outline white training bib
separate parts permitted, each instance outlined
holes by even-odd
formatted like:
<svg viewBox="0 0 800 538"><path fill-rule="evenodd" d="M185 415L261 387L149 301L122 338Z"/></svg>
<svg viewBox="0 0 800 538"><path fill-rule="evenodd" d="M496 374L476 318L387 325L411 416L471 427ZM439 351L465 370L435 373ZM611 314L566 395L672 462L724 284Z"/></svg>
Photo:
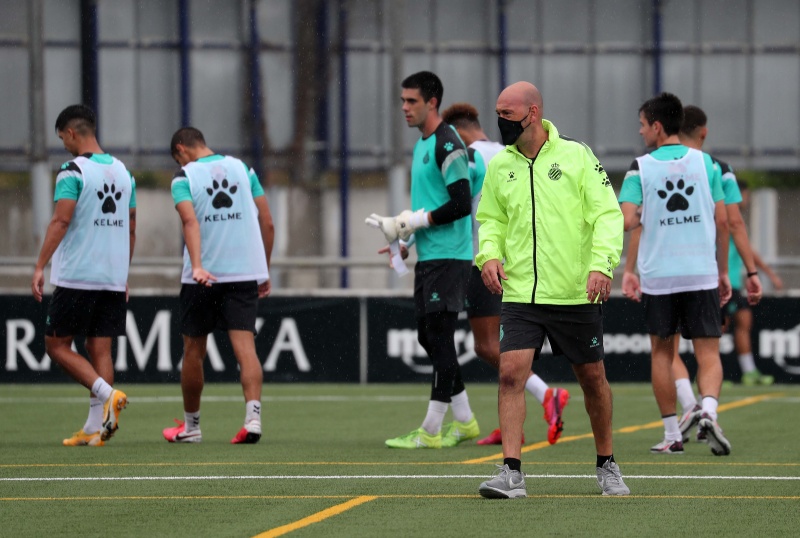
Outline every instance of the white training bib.
<svg viewBox="0 0 800 538"><path fill-rule="evenodd" d="M690 148L688 153L680 159L662 161L647 155L638 158L643 195L641 222L643 227L638 256L638 265L642 292L653 295L662 295L690 291L714 289L718 287L718 269L716 259L716 227L714 217L715 202L712 197L709 181L702 152Z"/></svg>
<svg viewBox="0 0 800 538"><path fill-rule="evenodd" d="M258 211L255 204L246 168L242 161L229 156L207 162L193 162L183 167L190 188L194 209L200 226L202 266L217 278L217 282L265 281L269 278L265 251L258 220ZM188 250L184 247L184 264L181 283L194 284Z"/></svg>

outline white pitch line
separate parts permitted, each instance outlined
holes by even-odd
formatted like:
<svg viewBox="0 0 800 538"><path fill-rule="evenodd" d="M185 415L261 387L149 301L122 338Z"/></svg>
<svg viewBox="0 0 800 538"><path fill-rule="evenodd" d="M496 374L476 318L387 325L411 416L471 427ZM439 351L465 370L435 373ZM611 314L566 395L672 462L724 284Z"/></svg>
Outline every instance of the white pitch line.
<svg viewBox="0 0 800 538"><path fill-rule="evenodd" d="M476 479L487 478L486 474L478 475L236 475L188 476L142 476L120 477L18 477L0 478L0 482L47 482L70 481L146 481L213 480L330 480L355 479ZM800 477L782 476L731 476L653 475L626 475L625 479L658 479L717 480L752 480L785 481L800 480ZM583 479L596 478L596 475L580 475L526 474L526 478L557 479Z"/></svg>
<svg viewBox="0 0 800 538"><path fill-rule="evenodd" d="M262 402L409 402L428 401L428 397L418 396L369 396L355 397L349 396L320 395L316 396L262 396ZM38 404L65 403L84 404L88 401L88 397L76 397L0 397L0 404ZM182 402L182 396L169 396L137 397L128 397L129 403L161 403ZM238 403L242 401L241 395L237 396L203 396L203 401L210 402L233 402Z"/></svg>
<svg viewBox="0 0 800 538"><path fill-rule="evenodd" d="M358 396L316 395L314 396L262 396L262 402L376 402L381 403L429 401L427 397L421 396L392 396L386 395ZM62 397L0 397L0 404L51 404L56 403L85 404L89 398L83 396L66 396ZM167 403L182 402L182 396L161 396L129 397L128 401L132 403ZM226 403L231 402L238 403L242 401L242 396L203 396L203 401L209 402ZM800 403L800 397L785 397L769 398L759 403L777 403L782 404L789 403L793 404ZM652 396L646 397L634 397L625 399L641 401L652 401ZM583 401L579 394L570 398L576 401ZM496 396L492 396L492 401L496 400Z"/></svg>

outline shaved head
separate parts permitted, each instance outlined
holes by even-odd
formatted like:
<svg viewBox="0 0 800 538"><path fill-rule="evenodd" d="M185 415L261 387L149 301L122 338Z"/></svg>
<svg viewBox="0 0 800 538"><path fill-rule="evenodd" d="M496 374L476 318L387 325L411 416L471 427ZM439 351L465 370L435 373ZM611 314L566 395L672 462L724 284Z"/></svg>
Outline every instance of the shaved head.
<svg viewBox="0 0 800 538"><path fill-rule="evenodd" d="M530 158L535 156L549 136L543 125L543 100L540 92L531 82L519 81L505 88L500 94L496 103L496 113L498 117L498 124L504 145L508 146L514 144L525 155Z"/></svg>
<svg viewBox="0 0 800 538"><path fill-rule="evenodd" d="M543 101L540 91L532 84L525 81L520 81L509 86L502 91L499 98L511 105L519 105L526 108L532 106L536 106L541 110L543 107Z"/></svg>

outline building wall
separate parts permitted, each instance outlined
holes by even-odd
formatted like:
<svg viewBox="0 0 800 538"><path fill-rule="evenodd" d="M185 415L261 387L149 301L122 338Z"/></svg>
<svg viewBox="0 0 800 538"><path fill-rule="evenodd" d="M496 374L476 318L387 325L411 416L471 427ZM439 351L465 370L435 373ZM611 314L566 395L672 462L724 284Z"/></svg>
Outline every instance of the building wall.
<svg viewBox="0 0 800 538"><path fill-rule="evenodd" d="M795 0L709 0L661 1L661 41L655 40L654 0L431 0L394 3L390 0L187 0L188 11L182 15L178 0L103 0L97 2L100 128L105 145L136 169L165 169L173 166L166 150L171 133L180 125L182 107L188 106L190 122L204 130L217 149L239 154L252 153L253 122L249 93L255 80L260 84L265 150L271 167L288 167L284 156L297 142L298 101L304 87L319 80L297 80L297 65L311 55L322 63L322 90L315 98L310 135L330 166L336 167L340 139L339 92L341 82L339 46L339 5L346 9L348 133L352 168L385 168L390 151L390 114L398 114L398 88L392 87L390 26L401 25L404 75L425 68L439 73L445 85L444 105L465 100L475 103L494 137L493 106L501 85L501 53L505 52L506 83L527 79L539 85L545 99L545 113L563 132L590 144L609 170L623 170L641 147L636 121L636 108L657 89L675 92L685 101L707 109L712 130L708 148L741 169L800 168L800 4ZM6 74L0 81L0 117L14 129L0 129L0 150L5 168L24 169L30 132L26 2L0 0L0 58ZM46 112L48 130L63 106L81 100L80 0L44 0ZM188 25L188 103L181 102L180 22L184 16ZM249 21L251 3L258 34L259 75L248 62L251 40ZM411 149L417 134L410 130L402 136L405 152ZM59 146L54 133L47 133L56 166ZM310 40L299 37L306 26L314 24ZM660 87L655 80L657 57L661 64Z"/></svg>

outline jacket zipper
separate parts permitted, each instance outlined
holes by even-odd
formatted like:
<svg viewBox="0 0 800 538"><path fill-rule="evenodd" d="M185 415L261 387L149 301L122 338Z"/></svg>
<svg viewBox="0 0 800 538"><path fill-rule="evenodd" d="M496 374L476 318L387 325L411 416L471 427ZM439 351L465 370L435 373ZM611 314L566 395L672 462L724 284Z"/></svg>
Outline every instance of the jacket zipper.
<svg viewBox="0 0 800 538"><path fill-rule="evenodd" d="M530 190L532 209L532 233L533 249L532 256L534 276L534 284L530 303L535 304L535 297L538 280L536 252L537 248L536 241L535 208L534 185L534 175L533 168L535 157L529 161Z"/></svg>

